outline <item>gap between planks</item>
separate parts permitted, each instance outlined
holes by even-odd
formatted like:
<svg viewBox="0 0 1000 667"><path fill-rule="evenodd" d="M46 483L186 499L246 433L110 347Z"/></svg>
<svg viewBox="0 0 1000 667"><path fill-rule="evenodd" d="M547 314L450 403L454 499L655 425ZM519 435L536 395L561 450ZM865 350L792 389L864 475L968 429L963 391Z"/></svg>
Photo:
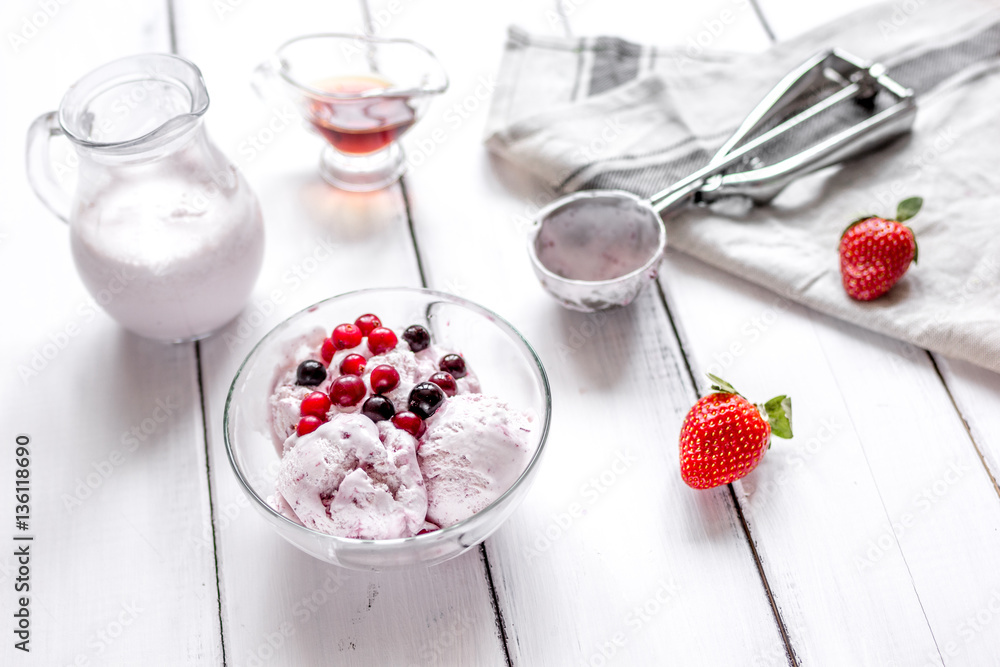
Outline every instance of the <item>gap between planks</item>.
<svg viewBox="0 0 1000 667"><path fill-rule="evenodd" d="M514 667L509 647L509 641L504 616L499 601L491 566L484 542L479 545L480 555L484 570L485 578L489 593L497 631L497 635L503 648L506 667ZM423 288L428 288L428 284L424 270L422 258L417 239L408 192L405 182L405 175L399 181L410 238L417 263L421 284ZM366 6L366 0L361 0L362 4Z"/></svg>
<svg viewBox="0 0 1000 667"><path fill-rule="evenodd" d="M774 619L784 644L787 658L792 667L798 667L798 661L791 643L787 628L776 603L748 524L733 485L728 483L730 499L751 552L762 585L771 607ZM694 392L698 395L698 385L685 344L660 282L655 280L656 290L678 344L678 348ZM772 45L778 41L757 0L750 0L754 12Z"/></svg>
<svg viewBox="0 0 1000 667"><path fill-rule="evenodd" d="M212 531L213 560L215 572L221 650L223 667L227 666L226 645L222 607L221 578L219 570L219 557L218 540L216 531L210 455L208 441L208 411L203 380L200 341L194 341L197 384L200 400L201 415L203 430L203 438L206 476L209 504L209 515Z"/></svg>
<svg viewBox="0 0 1000 667"><path fill-rule="evenodd" d="M734 488L728 485L732 503L752 553L761 581L771 605L773 614L786 649L787 656L791 665L797 666L798 662L783 619L774 598L757 551L751 531ZM1000 485L990 468L962 410L952 392L947 379L941 371L934 356L930 351L924 350L930 362L964 427L971 443L999 498L1000 496ZM696 395L699 386L681 335L661 285L657 281L657 289L675 337L678 341L680 354ZM776 44L778 39L758 0L751 0L751 5L762 28L772 44ZM569 20L561 10L563 5L559 2L556 3L567 38L572 36ZM923 611L922 601L914 585L914 591ZM937 639L931 631L932 638L937 649Z"/></svg>
<svg viewBox="0 0 1000 667"><path fill-rule="evenodd" d="M955 411L959 417L972 445L976 452L979 460L986 472L993 485L995 491L1000 499L1000 486L984 456L983 452L972 431L948 384L947 380L941 371L934 354L926 350L925 351L934 370L942 384L947 395Z"/></svg>
<svg viewBox="0 0 1000 667"><path fill-rule="evenodd" d="M924 348L933 369L938 377L956 413L960 419L980 462L993 485L995 491L1000 499L1000 486L984 455L982 449L977 441L961 408L955 398L947 379L941 371L934 354ZM778 39L757 0L750 0L755 13L772 44L776 44Z"/></svg>
<svg viewBox="0 0 1000 667"><path fill-rule="evenodd" d="M223 616L223 606L219 565L219 554L214 509L214 503L208 433L208 411L203 379L200 340L193 343L195 354L195 369L201 414L203 443L205 462L205 471L209 505L209 519L212 531L212 553L216 588L222 662L223 667L227 667L225 627ZM165 0L170 53L178 56L177 27L174 0Z"/></svg>
<svg viewBox="0 0 1000 667"><path fill-rule="evenodd" d="M762 9L759 4L759 0L751 0L751 5L758 19L770 42L773 44L777 42L776 36L769 22L766 18Z"/></svg>
<svg viewBox="0 0 1000 667"><path fill-rule="evenodd" d="M967 420L952 391L948 380L942 372L935 356L931 351L924 349L930 363L950 401L955 412L960 419L979 460L992 484L996 493L1000 499L1000 485L984 455L983 450L972 431ZM754 11L772 44L778 43L778 39L757 0L751 0Z"/></svg>
<svg viewBox="0 0 1000 667"><path fill-rule="evenodd" d="M206 398L204 389L200 342L195 341L196 375L201 410L206 477L209 502L209 514L212 530L214 563L223 667L227 666L225 627L223 616L223 604L218 555L218 543L215 520L211 466L208 442L208 418ZM513 667L504 617L501 609L485 544L480 544L480 553L494 614L498 637L502 643L506 667ZM427 288L428 284L414 226L409 196L404 177L399 182L411 240L422 287ZM170 53L178 55L177 29L174 0L165 0L168 24ZM359 0L363 12L368 16L370 12L367 0Z"/></svg>
<svg viewBox="0 0 1000 667"><path fill-rule="evenodd" d="M729 489L733 504L750 547L763 585L768 595L777 624L785 645L788 657L792 665L798 665L785 625L775 601L761 563L751 532L732 484ZM1000 499L1000 487L984 456L981 448L970 428L967 420L953 394L947 380L941 371L933 354L929 350L924 350L954 409L961 421L980 462L992 483L995 491ZM661 286L657 282L657 289L678 342L681 355L696 392L698 387L684 344ZM751 0L751 5L760 24L772 44L777 44L779 41L758 0ZM931 629L922 600L911 575L910 579L917 599L940 658L941 654L936 637ZM909 567L904 557L903 561L909 573ZM902 556L902 550L897 540L897 545Z"/></svg>
<svg viewBox="0 0 1000 667"><path fill-rule="evenodd" d="M798 662L791 644L786 627L775 601L749 528L733 487L729 483L728 488L733 506L754 560L760 580L771 607L773 616L783 642L789 663L793 667L798 667ZM688 354L661 285L655 280L656 290L678 345L678 350L691 383L693 391L697 396L698 387ZM503 626L502 612L498 602L485 547L481 545L482 553L494 606L509 667L512 665ZM755 13L772 43L776 41L774 34L757 3L757 0L751 0ZM555 1L556 9L567 38L574 37L568 17L565 13L561 2ZM409 219L409 208L408 201L404 188L404 199L407 203L407 214ZM411 235L413 231L411 219L410 223ZM413 240L416 248L415 233ZM368 0L360 0L363 4Z"/></svg>

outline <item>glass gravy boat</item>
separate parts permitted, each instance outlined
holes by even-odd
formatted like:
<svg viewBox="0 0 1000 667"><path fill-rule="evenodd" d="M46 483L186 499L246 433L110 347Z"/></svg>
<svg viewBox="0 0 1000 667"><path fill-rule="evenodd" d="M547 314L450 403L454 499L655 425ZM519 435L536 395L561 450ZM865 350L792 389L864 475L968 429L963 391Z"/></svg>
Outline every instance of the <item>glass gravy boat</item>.
<svg viewBox="0 0 1000 667"><path fill-rule="evenodd" d="M398 180L405 171L406 162L398 141L421 117L432 98L448 89L448 79L440 62L427 48L411 40L331 33L298 37L283 44L274 55L255 70L254 85L261 98L279 94L291 100L304 118L327 142L320 159L320 173L327 182L343 190L363 192L384 188Z"/></svg>

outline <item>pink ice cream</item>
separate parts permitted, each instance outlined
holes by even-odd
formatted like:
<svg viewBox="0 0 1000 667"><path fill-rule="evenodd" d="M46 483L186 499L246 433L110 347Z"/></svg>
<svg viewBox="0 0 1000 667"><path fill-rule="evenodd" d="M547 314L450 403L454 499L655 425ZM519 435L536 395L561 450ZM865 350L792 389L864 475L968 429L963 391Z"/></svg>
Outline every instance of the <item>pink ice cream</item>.
<svg viewBox="0 0 1000 667"><path fill-rule="evenodd" d="M318 388L296 385L296 368L302 361L312 358L318 358L318 350L326 335L323 329L318 328L286 343L284 353L286 361L277 370L269 403L272 432L279 447L293 434L300 417L300 405L303 398Z"/></svg>
<svg viewBox="0 0 1000 667"><path fill-rule="evenodd" d="M501 495L521 476L533 454L533 417L510 408L502 399L480 394L480 381L470 367L464 377L456 379L457 395L447 398L426 422L426 431L419 440L387 420L376 423L360 412L366 399L373 394L369 377L375 367L384 363L396 369L400 377L398 386L383 395L392 402L397 413L407 410L410 391L439 371L440 359L454 351L433 344L415 354L401 337L397 347L380 355L372 355L365 338L358 347L337 351L329 365L327 379L315 387L296 384L296 368L307 359L321 361L320 351L326 332L319 328L288 343L284 359L275 372L269 404L272 430L281 460L275 493L270 502L280 513L310 528L333 535L369 539L400 538L452 525L484 509ZM368 360L362 377L368 393L352 407L332 406L326 416L327 422L301 437L296 434L303 399L315 390L327 393L339 373L340 362L349 354L360 354Z"/></svg>
<svg viewBox="0 0 1000 667"><path fill-rule="evenodd" d="M338 414L313 432L297 438L293 446L286 451L279 470L274 505L291 512L293 517L307 527L332 535L366 539L386 539L416 535L425 525L427 496L416 455L416 440L409 434L385 422L375 423L362 415Z"/></svg>
<svg viewBox="0 0 1000 667"><path fill-rule="evenodd" d="M421 439L418 454L427 490L428 502L427 520L443 527L450 526L482 510L509 489L526 468L533 454L531 439L534 421L530 416L513 410L499 398L480 394L465 394L450 398L427 422L427 430Z"/></svg>

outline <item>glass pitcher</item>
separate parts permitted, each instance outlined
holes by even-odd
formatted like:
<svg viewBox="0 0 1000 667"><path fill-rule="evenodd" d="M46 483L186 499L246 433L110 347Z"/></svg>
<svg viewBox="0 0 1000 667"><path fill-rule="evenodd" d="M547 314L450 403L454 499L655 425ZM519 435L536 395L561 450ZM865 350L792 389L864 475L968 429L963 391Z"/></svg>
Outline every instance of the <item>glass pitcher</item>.
<svg viewBox="0 0 1000 667"><path fill-rule="evenodd" d="M164 54L149 54L119 59L88 73L67 91L57 111L41 115L30 127L27 142L27 176L39 199L70 226L72 254L79 274L93 298L124 327L144 337L176 342L205 337L231 320L242 310L262 266L264 236L260 205L243 177L209 139L201 121L210 101L199 68L183 58ZM64 164L52 163L49 140L60 135L68 138L74 150ZM72 194L59 182L56 171L70 171L76 166L77 178Z"/></svg>

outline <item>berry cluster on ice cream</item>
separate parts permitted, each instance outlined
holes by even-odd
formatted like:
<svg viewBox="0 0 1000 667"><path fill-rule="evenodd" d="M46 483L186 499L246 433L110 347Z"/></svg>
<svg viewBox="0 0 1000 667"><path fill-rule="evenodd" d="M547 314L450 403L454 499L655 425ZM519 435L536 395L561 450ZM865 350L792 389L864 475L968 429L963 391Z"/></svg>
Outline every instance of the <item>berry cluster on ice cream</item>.
<svg viewBox="0 0 1000 667"><path fill-rule="evenodd" d="M270 421L281 459L272 506L291 519L322 532L343 537L377 539L407 537L449 526L478 513L501 495L519 478L533 455L534 416L510 408L502 399L482 394L479 381L460 354L435 346L427 329L415 324L398 334L372 314L364 314L353 323L338 324L329 336L320 328L291 342L286 350L287 364L278 369L270 399Z"/></svg>

